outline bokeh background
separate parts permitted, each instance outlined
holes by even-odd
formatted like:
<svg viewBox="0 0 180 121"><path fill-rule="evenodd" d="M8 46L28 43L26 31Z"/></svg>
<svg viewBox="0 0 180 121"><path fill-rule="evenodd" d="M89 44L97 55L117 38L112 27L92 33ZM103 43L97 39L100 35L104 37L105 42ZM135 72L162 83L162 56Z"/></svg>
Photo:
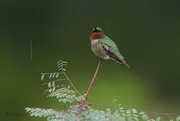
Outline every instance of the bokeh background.
<svg viewBox="0 0 180 121"><path fill-rule="evenodd" d="M98 75L89 96L89 102L113 105L112 99L118 99L118 103L127 108L134 108L148 111L180 113L180 58L179 54L180 50L180 1L176 0L171 1L167 0L160 1L154 0L139 1L103 0L80 0L76 1L68 0L25 0L0 0L0 41L1 87L0 96L1 94L1 108L0 113L2 120L11 121L41 121L46 119L30 117L24 114L24 107L58 108L61 105L55 99L47 98L43 94L45 87L41 87L40 72L52 72L57 71L56 62L61 59L68 62L66 69L68 75L81 93L85 93L93 75L97 64L98 59L91 51L89 38L92 32L93 26L100 26L109 37L116 42L122 55L126 58L127 63L131 66L131 70L110 60L103 62ZM30 50L30 40L32 40L33 46L33 59L31 59Z"/></svg>

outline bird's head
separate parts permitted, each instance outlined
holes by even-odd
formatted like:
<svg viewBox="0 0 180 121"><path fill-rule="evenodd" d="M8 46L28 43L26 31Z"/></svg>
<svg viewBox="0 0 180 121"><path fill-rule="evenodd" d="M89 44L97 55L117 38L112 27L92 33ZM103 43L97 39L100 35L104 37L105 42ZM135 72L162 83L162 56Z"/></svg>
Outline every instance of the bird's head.
<svg viewBox="0 0 180 121"><path fill-rule="evenodd" d="M101 28L99 27L95 27L97 26L93 27L92 33L93 31L93 33L96 32L103 32Z"/></svg>
<svg viewBox="0 0 180 121"><path fill-rule="evenodd" d="M105 37L105 36L101 28L99 27L95 27L97 26L93 27L92 34L90 37L90 40L100 39Z"/></svg>

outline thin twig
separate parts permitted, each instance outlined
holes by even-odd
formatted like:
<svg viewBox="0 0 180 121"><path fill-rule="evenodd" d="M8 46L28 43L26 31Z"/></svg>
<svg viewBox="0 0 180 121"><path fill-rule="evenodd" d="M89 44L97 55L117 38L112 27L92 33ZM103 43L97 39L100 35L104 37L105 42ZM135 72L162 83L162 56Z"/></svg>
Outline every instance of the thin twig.
<svg viewBox="0 0 180 121"><path fill-rule="evenodd" d="M167 115L171 116L169 115L174 116L178 116L178 114L172 113L168 114L170 113L161 113L153 112L143 111L149 114L151 114L158 115L156 114L161 115L162 115L166 116L164 115L169 116ZM141 111L140 109L139 111Z"/></svg>
<svg viewBox="0 0 180 121"><path fill-rule="evenodd" d="M65 76L71 85L78 94L81 95L81 94L76 88L71 81L64 71L62 69L62 72Z"/></svg>
<svg viewBox="0 0 180 121"><path fill-rule="evenodd" d="M173 119L171 116L166 113L164 115L168 116L170 119Z"/></svg>
<svg viewBox="0 0 180 121"><path fill-rule="evenodd" d="M108 108L119 108L119 106L113 106L100 104L87 103L88 106L96 106Z"/></svg>
<svg viewBox="0 0 180 121"><path fill-rule="evenodd" d="M46 74L53 74L51 73L63 74L62 72L49 72L45 73L40 73L41 75Z"/></svg>
<svg viewBox="0 0 180 121"><path fill-rule="evenodd" d="M67 80L67 78L61 78L63 79L59 79L51 81L50 81L46 83L41 84L41 86L46 85L51 82L55 82L60 81Z"/></svg>

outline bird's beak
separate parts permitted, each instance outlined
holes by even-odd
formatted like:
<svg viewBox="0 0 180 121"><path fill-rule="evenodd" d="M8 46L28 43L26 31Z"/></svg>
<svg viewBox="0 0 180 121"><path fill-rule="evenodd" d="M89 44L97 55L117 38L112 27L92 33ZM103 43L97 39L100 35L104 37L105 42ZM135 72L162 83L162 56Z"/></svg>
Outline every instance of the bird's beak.
<svg viewBox="0 0 180 121"><path fill-rule="evenodd" d="M97 30L96 27L97 26L94 26L94 30Z"/></svg>

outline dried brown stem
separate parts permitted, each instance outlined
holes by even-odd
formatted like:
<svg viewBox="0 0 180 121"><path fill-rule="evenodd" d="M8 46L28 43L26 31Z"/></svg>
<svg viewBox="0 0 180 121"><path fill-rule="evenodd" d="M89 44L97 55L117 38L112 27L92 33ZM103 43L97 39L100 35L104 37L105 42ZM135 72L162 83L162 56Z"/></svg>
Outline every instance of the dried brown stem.
<svg viewBox="0 0 180 121"><path fill-rule="evenodd" d="M94 83L96 77L98 73L102 60L101 57L98 62L98 64L94 75L90 84L86 93L85 98L81 103L79 107L79 112L81 110L88 97L90 91Z"/></svg>
<svg viewBox="0 0 180 121"><path fill-rule="evenodd" d="M86 93L85 99L86 98L87 99L90 91L92 87L94 82L99 70L102 60L103 59L99 59L97 67L94 75L91 82L89 87Z"/></svg>

